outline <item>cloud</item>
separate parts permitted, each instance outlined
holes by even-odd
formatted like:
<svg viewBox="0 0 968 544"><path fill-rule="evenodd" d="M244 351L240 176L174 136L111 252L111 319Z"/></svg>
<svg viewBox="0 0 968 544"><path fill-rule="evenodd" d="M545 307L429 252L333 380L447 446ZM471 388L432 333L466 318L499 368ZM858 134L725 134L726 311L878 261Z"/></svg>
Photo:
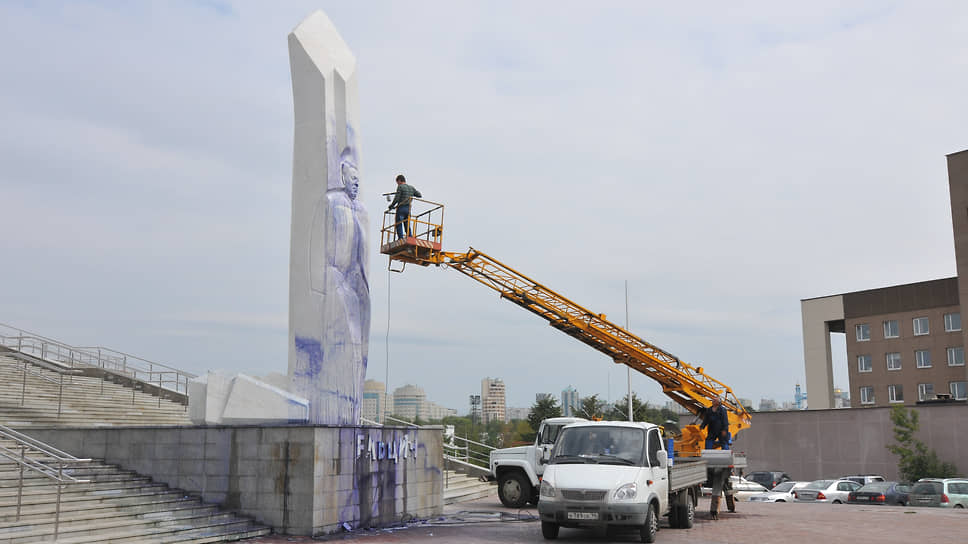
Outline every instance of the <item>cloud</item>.
<svg viewBox="0 0 968 544"><path fill-rule="evenodd" d="M624 321L624 281L629 281L631 327L638 335L704 367L743 397L788 400L802 372L799 303L802 298L955 275L944 154L963 149L966 114L955 107L968 92L968 47L962 38L968 12L959 2L918 6L884 2L779 4L743 1L726 7L610 5L592 10L580 3L414 4L322 4L359 59L363 188L374 238L393 175L402 172L430 199L447 204L447 249L479 248L596 312ZM286 34L319 3L203 3L109 4L74 2L0 5L0 51L7 75L0 99L6 129L0 137L1 251L16 258L0 285L3 320L79 343L101 343L198 373L214 367L254 372L284 371L287 310L292 114ZM382 379L386 368L386 322L390 316L390 387L419 382L433 401L462 409L485 375L504 378L512 405L530 405L536 392L556 392L573 383L582 393L620 396L625 370L452 271L413 267L391 278L374 242L371 246L372 322L369 377ZM634 376L643 397L664 401L653 383Z"/></svg>

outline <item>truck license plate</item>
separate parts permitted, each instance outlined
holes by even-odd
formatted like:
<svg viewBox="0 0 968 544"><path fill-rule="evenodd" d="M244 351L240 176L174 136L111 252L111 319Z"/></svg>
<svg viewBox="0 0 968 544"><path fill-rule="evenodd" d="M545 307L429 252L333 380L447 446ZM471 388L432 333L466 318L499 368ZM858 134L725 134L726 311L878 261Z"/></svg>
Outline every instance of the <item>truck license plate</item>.
<svg viewBox="0 0 968 544"><path fill-rule="evenodd" d="M599 520L599 512L566 512L566 518L570 520Z"/></svg>

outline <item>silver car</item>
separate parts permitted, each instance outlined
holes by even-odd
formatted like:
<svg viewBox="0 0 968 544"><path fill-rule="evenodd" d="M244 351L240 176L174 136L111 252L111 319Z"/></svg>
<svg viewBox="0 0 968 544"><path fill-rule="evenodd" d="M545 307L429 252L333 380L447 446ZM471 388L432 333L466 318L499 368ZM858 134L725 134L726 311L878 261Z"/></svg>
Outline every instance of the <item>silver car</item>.
<svg viewBox="0 0 968 544"><path fill-rule="evenodd" d="M795 498L795 502L816 502L838 504L842 504L847 502L847 497L850 492L858 489L862 486L856 482L848 480L816 480L803 487L794 492Z"/></svg>
<svg viewBox="0 0 968 544"><path fill-rule="evenodd" d="M749 497L749 501L754 502L793 502L794 498L794 491L802 488L808 485L808 482L785 481L777 485L771 490L766 492L754 494Z"/></svg>
<svg viewBox="0 0 968 544"><path fill-rule="evenodd" d="M929 506L949 508L968 508L968 480L953 478L944 479L924 478L915 483L909 495L909 505L914 506Z"/></svg>

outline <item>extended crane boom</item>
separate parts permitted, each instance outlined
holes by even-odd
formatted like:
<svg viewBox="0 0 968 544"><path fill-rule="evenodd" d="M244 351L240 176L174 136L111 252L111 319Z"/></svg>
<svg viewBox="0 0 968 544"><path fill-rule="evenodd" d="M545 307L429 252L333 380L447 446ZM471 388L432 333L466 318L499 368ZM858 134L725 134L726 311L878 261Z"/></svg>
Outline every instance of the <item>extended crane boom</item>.
<svg viewBox="0 0 968 544"><path fill-rule="evenodd" d="M661 385L665 394L696 416L712 403L713 398L720 397L728 414L730 431L733 436L750 425L750 415L734 395L731 388L706 374L702 367L694 366L607 320L606 316L589 310L482 252L472 248L463 253L442 251L441 241L443 226L443 205L414 198L414 205L429 206L428 210L410 216L404 238L397 239L392 214L385 214L380 251L389 256L391 265L395 261L426 266L430 264L452 268L500 293L501 297L514 303L547 320L551 326L607 355L616 363L624 364L653 379ZM684 428L676 443L676 451L683 455L699 454L705 434L693 424Z"/></svg>

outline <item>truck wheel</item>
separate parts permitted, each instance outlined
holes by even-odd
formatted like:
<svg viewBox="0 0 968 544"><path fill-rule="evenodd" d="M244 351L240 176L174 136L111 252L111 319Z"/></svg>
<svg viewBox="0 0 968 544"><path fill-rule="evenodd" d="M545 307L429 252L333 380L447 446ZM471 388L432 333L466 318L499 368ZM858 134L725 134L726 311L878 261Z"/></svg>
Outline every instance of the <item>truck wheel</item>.
<svg viewBox="0 0 968 544"><path fill-rule="evenodd" d="M651 543L655 542L656 536L658 529L658 522L654 505L650 503L647 512L645 523L640 531L641 541L644 543Z"/></svg>
<svg viewBox="0 0 968 544"><path fill-rule="evenodd" d="M545 539L552 540L557 539L559 532L560 527L557 523L551 522L542 521L541 524L542 534Z"/></svg>
<svg viewBox="0 0 968 544"><path fill-rule="evenodd" d="M509 508L521 508L531 500L531 486L525 475L519 472L510 472L504 474L499 478L498 485L499 498L503 505Z"/></svg>
<svg viewBox="0 0 968 544"><path fill-rule="evenodd" d="M680 505L675 504L671 506L668 516L670 528L680 528L680 513L681 509Z"/></svg>
<svg viewBox="0 0 968 544"><path fill-rule="evenodd" d="M539 497L539 493L537 489L532 488L531 492L531 496L529 500L528 499L528 503L534 506L538 505Z"/></svg>
<svg viewBox="0 0 968 544"><path fill-rule="evenodd" d="M685 504L679 506L679 512L678 519L679 523L678 528L685 529L690 529L694 526L695 508L691 497L687 497Z"/></svg>

